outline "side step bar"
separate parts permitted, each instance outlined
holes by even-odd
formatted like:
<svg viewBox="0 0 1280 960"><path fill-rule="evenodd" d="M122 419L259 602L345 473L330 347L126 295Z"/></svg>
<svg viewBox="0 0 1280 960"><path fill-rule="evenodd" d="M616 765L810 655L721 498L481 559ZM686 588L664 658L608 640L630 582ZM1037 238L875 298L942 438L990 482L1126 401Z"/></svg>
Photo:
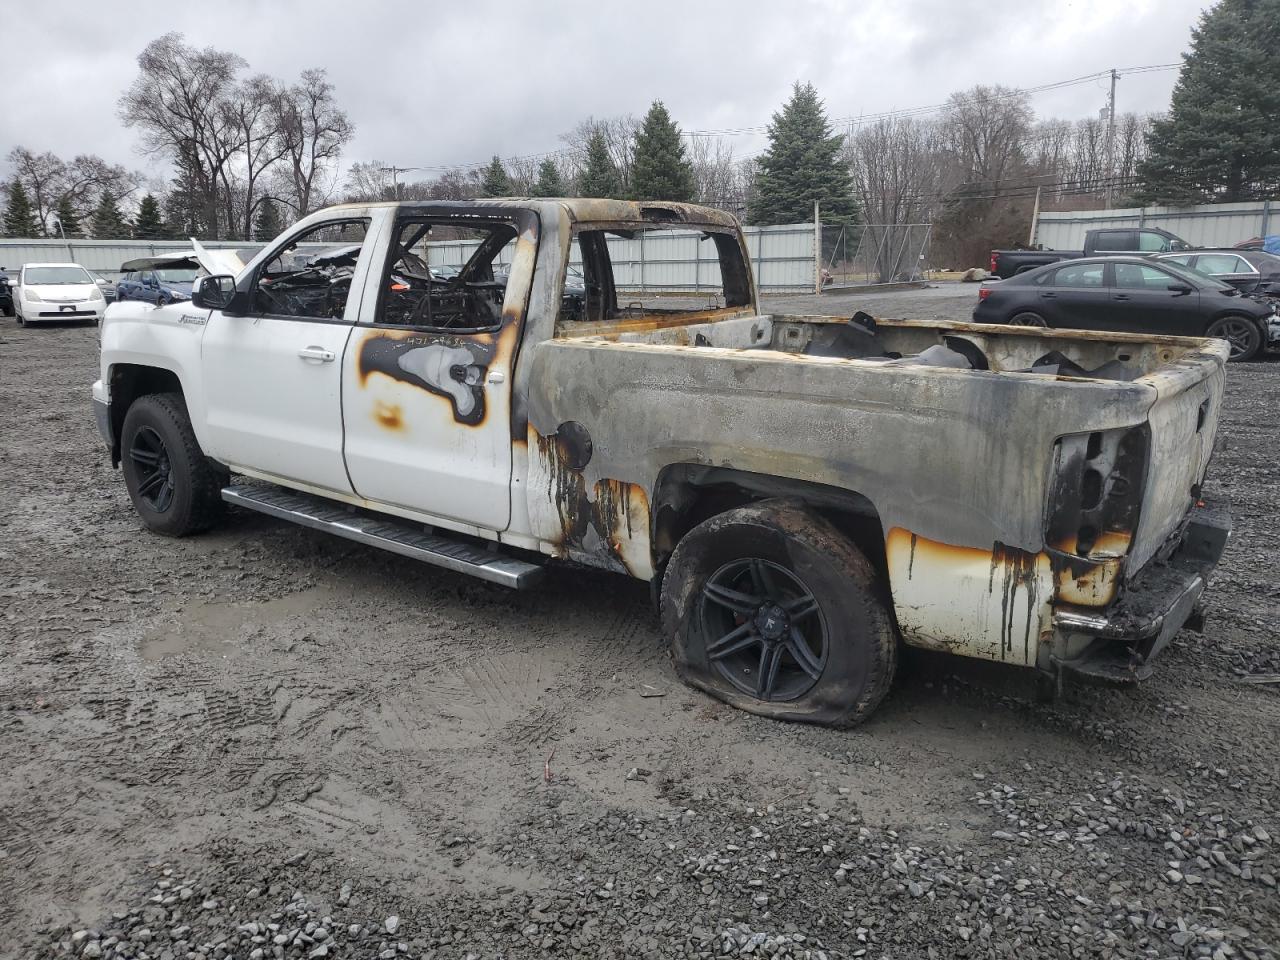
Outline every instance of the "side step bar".
<svg viewBox="0 0 1280 960"><path fill-rule="evenodd" d="M424 532L421 526L411 522L357 510L324 498L277 487L251 485L230 485L221 490L222 499L231 504L391 552L399 555L516 589L524 589L533 585L545 571L541 566L501 554L470 543Z"/></svg>

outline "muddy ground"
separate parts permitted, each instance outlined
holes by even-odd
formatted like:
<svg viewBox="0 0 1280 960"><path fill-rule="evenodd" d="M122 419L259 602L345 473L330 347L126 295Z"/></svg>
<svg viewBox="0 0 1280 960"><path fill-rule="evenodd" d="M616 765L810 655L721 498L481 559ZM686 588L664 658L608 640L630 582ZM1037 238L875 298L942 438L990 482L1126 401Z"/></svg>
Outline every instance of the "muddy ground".
<svg viewBox="0 0 1280 960"><path fill-rule="evenodd" d="M1181 634L1150 682L1134 692L1080 689L1054 705L1038 704L1021 676L952 660L912 657L882 710L865 726L843 733L764 721L733 711L675 682L642 584L563 568L540 591L521 595L241 512L213 534L176 542L143 533L97 439L87 398L98 355L94 329L20 330L8 319L0 327L0 957L320 957L1111 956L1273 957L1280 946L1280 709L1277 562L1280 557L1280 361L1232 367L1216 486L1233 499L1237 529L1216 582L1206 634ZM825 312L967 317L973 293L959 288L823 301Z"/></svg>

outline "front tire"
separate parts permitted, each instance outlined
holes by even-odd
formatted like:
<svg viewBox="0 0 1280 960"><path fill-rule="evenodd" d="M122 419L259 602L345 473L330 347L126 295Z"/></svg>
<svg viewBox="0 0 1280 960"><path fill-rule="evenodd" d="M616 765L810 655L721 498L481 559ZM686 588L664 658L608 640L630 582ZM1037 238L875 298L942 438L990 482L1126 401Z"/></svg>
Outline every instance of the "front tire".
<svg viewBox="0 0 1280 960"><path fill-rule="evenodd" d="M136 511L149 529L164 535L178 537L206 530L218 520L224 509L220 491L226 480L226 472L209 460L199 448L181 395L174 393L145 395L134 402L126 414L121 432L121 462L127 489Z"/></svg>
<svg viewBox="0 0 1280 960"><path fill-rule="evenodd" d="M680 541L669 562L662 584L661 613L676 670L684 681L746 712L774 718L843 727L859 723L874 711L891 687L898 657L895 633L871 564L843 534L797 501L769 500L717 515L694 528Z"/></svg>
<svg viewBox="0 0 1280 960"><path fill-rule="evenodd" d="M1209 325L1205 336L1227 340L1230 346L1229 362L1241 362L1253 359L1262 348L1264 337L1259 325L1249 318L1239 314L1220 318Z"/></svg>

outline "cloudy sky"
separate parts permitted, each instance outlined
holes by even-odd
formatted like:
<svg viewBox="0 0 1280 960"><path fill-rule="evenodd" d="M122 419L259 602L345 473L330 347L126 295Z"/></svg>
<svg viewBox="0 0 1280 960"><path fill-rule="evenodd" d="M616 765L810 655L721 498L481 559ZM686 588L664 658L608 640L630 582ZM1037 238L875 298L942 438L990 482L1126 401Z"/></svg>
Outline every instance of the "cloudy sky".
<svg viewBox="0 0 1280 960"><path fill-rule="evenodd" d="M235 51L255 70L292 80L305 67L325 67L357 130L346 160L370 159L427 168L556 150L560 134L588 115L642 114L653 99L662 98L685 131L761 127L799 79L814 82L834 119L938 104L952 92L982 83L1032 88L1109 69L1176 63L1207 0L852 0L846 3L775 0L502 3L470 0L443 3L330 0L194 3L133 1L126 6L44 0L6 13L0 157L18 144L67 156L87 151L156 175L166 170L138 152L135 135L118 120L116 100L135 75L137 54L149 40L167 31L181 31L192 44ZM1095 117L1106 99L1106 81L1098 80L1036 94L1032 103L1040 116ZM1126 76L1119 84L1118 110L1157 111L1166 108L1176 70ZM762 136L747 132L729 140L738 156L756 153Z"/></svg>

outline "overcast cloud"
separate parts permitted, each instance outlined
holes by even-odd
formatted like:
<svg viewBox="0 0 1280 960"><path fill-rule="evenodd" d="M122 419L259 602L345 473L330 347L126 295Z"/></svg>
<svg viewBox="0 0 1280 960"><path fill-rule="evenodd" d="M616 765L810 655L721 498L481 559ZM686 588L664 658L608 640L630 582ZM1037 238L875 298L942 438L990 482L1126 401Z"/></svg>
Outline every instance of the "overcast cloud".
<svg viewBox="0 0 1280 960"><path fill-rule="evenodd" d="M764 125L797 79L814 82L834 119L939 103L950 93L980 83L1030 87L1109 69L1177 62L1205 0L1026 0L993 4L988 0L863 0L846 3L783 0L500 3L462 0L446 3L308 0L304 2L131 3L5 2L3 20L6 38L0 157L18 144L67 156L87 151L156 175L168 170L137 153L135 134L119 122L116 100L135 75L137 54L148 41L169 30L181 31L190 43L235 51L255 70L292 80L304 67L325 67L357 131L344 160L377 159L405 166L439 167L556 150L561 134L587 115L642 114L652 99L662 98L685 130L716 130ZM1106 100L1106 82L1100 80L1035 96L1038 116L1095 117ZM1118 110L1165 110L1176 70L1123 78L1119 86ZM729 140L740 157L759 151L763 137L743 134Z"/></svg>

